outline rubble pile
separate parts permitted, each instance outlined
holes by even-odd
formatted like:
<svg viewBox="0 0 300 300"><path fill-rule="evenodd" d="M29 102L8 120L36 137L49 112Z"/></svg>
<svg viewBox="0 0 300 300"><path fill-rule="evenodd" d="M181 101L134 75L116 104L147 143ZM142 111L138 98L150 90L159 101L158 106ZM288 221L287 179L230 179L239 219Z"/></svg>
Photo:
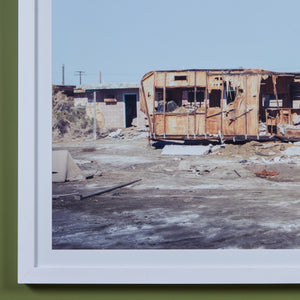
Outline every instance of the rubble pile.
<svg viewBox="0 0 300 300"><path fill-rule="evenodd" d="M296 143L290 143L272 142L262 143L255 141L245 143L243 144L223 144L214 146L210 144L206 146L202 145L193 146L183 145L165 145L160 155L187 156L215 156L236 158L238 162L248 165L265 163L263 164L275 164L279 163L298 164L300 165L300 142Z"/></svg>
<svg viewBox="0 0 300 300"><path fill-rule="evenodd" d="M261 143L254 141L240 145L232 144L227 144L223 147L216 148L212 148L212 154L219 155L231 157L235 157L239 159L241 163L246 164L257 164L261 163L268 164L284 163L293 164L300 164L300 143L289 143L273 142Z"/></svg>
<svg viewBox="0 0 300 300"><path fill-rule="evenodd" d="M111 138L119 140L133 140L146 138L148 135L148 133L146 129L144 130L140 130L133 127L129 127L129 128L122 129L118 129L109 133L107 138Z"/></svg>
<svg viewBox="0 0 300 300"><path fill-rule="evenodd" d="M93 120L88 117L84 107L74 107L74 101L73 97L69 97L60 91L53 94L52 99L52 134L53 142L66 142L91 139L93 136ZM107 135L107 133L100 130L102 129L97 129L97 138L102 137Z"/></svg>
<svg viewBox="0 0 300 300"><path fill-rule="evenodd" d="M263 143L252 141L247 143L239 145L235 144L228 144L227 143L225 147L221 147L214 152L219 155L230 156L239 156L248 159L252 157L267 157L271 158L282 155L281 151L285 150L288 144L284 144L279 142L273 142Z"/></svg>

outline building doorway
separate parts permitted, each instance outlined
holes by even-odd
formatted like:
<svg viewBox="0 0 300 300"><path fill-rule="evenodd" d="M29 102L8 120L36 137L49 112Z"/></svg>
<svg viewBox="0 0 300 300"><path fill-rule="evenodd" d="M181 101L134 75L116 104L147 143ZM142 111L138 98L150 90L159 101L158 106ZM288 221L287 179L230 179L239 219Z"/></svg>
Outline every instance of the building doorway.
<svg viewBox="0 0 300 300"><path fill-rule="evenodd" d="M137 117L137 95L135 94L124 94L125 112L125 126L126 128L132 126L132 123L133 119Z"/></svg>

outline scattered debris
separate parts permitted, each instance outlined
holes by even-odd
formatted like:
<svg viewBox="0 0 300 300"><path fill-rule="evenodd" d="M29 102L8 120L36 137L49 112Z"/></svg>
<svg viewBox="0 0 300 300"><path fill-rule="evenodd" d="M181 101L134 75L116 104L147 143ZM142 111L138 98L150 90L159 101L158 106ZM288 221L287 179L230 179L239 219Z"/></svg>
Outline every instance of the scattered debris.
<svg viewBox="0 0 300 300"><path fill-rule="evenodd" d="M236 170L233 170L240 178L241 176Z"/></svg>
<svg viewBox="0 0 300 300"><path fill-rule="evenodd" d="M84 160L80 159L75 159L73 160L77 163L76 164L80 165L89 164L93 162L93 161Z"/></svg>
<svg viewBox="0 0 300 300"><path fill-rule="evenodd" d="M214 152L220 149L221 148L225 148L225 145L216 145L212 147L211 148L211 152Z"/></svg>
<svg viewBox="0 0 300 300"><path fill-rule="evenodd" d="M272 155L267 154L264 154L260 152L256 152L255 154L261 156L267 156L267 157Z"/></svg>
<svg viewBox="0 0 300 300"><path fill-rule="evenodd" d="M259 177L263 178L270 177L278 176L280 174L277 172L273 172L267 171L265 168L263 171L255 173L256 176Z"/></svg>
<svg viewBox="0 0 300 300"><path fill-rule="evenodd" d="M92 174L90 175L85 176L86 179L91 179L95 176Z"/></svg>
<svg viewBox="0 0 300 300"><path fill-rule="evenodd" d="M198 166L193 169L192 170L193 173L197 173L197 175L201 175L209 173L215 170L216 169L218 168L214 166Z"/></svg>
<svg viewBox="0 0 300 300"><path fill-rule="evenodd" d="M122 132L122 129L119 129L115 131L110 133L109 134L108 136L112 138L118 138L119 137L121 132Z"/></svg>
<svg viewBox="0 0 300 300"><path fill-rule="evenodd" d="M277 156L279 157L274 157L273 159L274 163L278 163L281 159L283 157Z"/></svg>
<svg viewBox="0 0 300 300"><path fill-rule="evenodd" d="M84 170L82 171L86 179L91 179L97 176L102 176L102 172L98 170L86 169L88 170Z"/></svg>
<svg viewBox="0 0 300 300"><path fill-rule="evenodd" d="M140 130L133 127L131 127L123 129L121 135L120 133L120 138L124 140L130 140L143 139L148 137L148 133L146 129L146 131L141 129Z"/></svg>
<svg viewBox="0 0 300 300"><path fill-rule="evenodd" d="M191 165L187 171L191 172L191 173L196 175L198 176L205 175L210 173L216 169L218 168L215 166L209 166L205 165L199 166L193 166Z"/></svg>
<svg viewBox="0 0 300 300"><path fill-rule="evenodd" d="M102 172L98 170L94 175L95 176L102 176Z"/></svg>

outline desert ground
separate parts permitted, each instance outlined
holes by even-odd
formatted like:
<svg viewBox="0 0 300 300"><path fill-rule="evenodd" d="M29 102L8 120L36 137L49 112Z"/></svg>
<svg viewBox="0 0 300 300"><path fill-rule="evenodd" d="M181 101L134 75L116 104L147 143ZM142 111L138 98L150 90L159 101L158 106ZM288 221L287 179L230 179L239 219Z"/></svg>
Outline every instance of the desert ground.
<svg viewBox="0 0 300 300"><path fill-rule="evenodd" d="M80 140L53 143L53 150L68 150L75 162L86 176L85 180L53 183L53 249L277 249L300 248L300 199L299 195L300 179L300 143L285 143L278 141L261 142L257 141L236 144L186 145L169 142L148 142L147 132L131 127L97 139L96 141ZM83 196L138 179L135 183L101 194L80 199L69 194L76 193Z"/></svg>

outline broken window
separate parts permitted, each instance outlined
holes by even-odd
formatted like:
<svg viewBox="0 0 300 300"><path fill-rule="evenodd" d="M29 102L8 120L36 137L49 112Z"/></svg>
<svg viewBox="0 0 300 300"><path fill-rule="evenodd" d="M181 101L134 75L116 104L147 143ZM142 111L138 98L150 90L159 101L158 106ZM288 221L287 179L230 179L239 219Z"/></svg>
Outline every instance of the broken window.
<svg viewBox="0 0 300 300"><path fill-rule="evenodd" d="M156 89L155 94L155 101L162 101L163 99L163 89Z"/></svg>
<svg viewBox="0 0 300 300"><path fill-rule="evenodd" d="M224 96L225 96L226 101L227 105L234 101L236 97L236 91L234 90L225 90Z"/></svg>
<svg viewBox="0 0 300 300"><path fill-rule="evenodd" d="M186 75L182 76L184 75L176 75L178 76L174 76L174 80L176 81L180 81L187 80L187 76Z"/></svg>
<svg viewBox="0 0 300 300"><path fill-rule="evenodd" d="M166 91L166 101L173 101L179 106L183 105L182 104L182 89L180 88L168 88Z"/></svg>
<svg viewBox="0 0 300 300"><path fill-rule="evenodd" d="M226 80L224 84L224 104L227 105L234 101L237 95L237 91L232 85L231 81L226 78Z"/></svg>
<svg viewBox="0 0 300 300"><path fill-rule="evenodd" d="M204 91L197 91L196 94L196 102L204 102L205 97L204 95ZM192 91L188 92L188 102L194 102L194 93L195 92Z"/></svg>
<svg viewBox="0 0 300 300"><path fill-rule="evenodd" d="M289 105L293 108L300 108L300 82L294 82L290 84L290 91L291 105Z"/></svg>
<svg viewBox="0 0 300 300"><path fill-rule="evenodd" d="M166 89L165 109L165 112L171 112L175 110L177 107L182 105L182 89L178 88L173 88L169 89ZM163 89L158 89L156 90L155 107L156 107L155 111L158 112L163 112L164 110L163 91Z"/></svg>
<svg viewBox="0 0 300 300"><path fill-rule="evenodd" d="M165 106L165 112L171 112L178 108L178 106L175 101L171 100L170 101L166 101ZM162 112L164 111L163 102L164 101L159 101L156 108L156 112Z"/></svg>
<svg viewBox="0 0 300 300"><path fill-rule="evenodd" d="M267 108L270 107L278 107L276 106L282 107L283 105L283 95L281 94L278 95L278 105L277 102L275 94L267 94L262 96L262 103L263 107Z"/></svg>
<svg viewBox="0 0 300 300"><path fill-rule="evenodd" d="M213 89L209 94L209 107L221 107L221 91L219 90Z"/></svg>

